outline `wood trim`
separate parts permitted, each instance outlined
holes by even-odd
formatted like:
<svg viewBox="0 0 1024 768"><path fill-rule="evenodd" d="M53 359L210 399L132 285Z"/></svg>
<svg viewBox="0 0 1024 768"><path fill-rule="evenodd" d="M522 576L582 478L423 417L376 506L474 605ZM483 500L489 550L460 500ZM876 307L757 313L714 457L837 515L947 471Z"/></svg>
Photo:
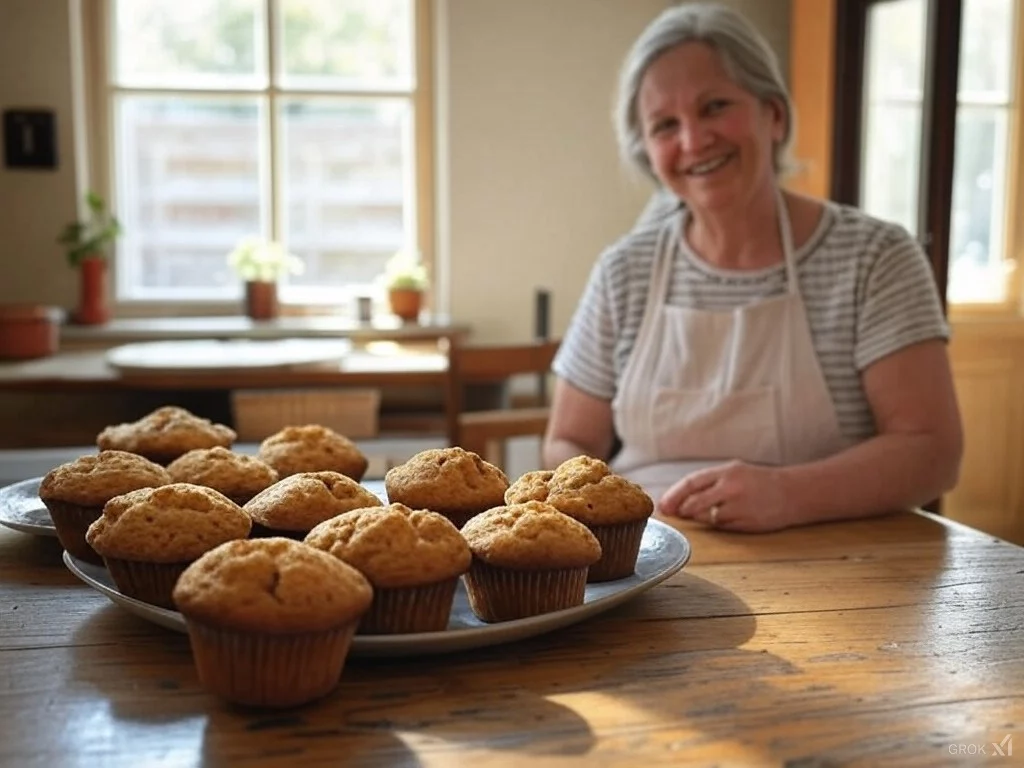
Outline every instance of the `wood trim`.
<svg viewBox="0 0 1024 768"><path fill-rule="evenodd" d="M855 206L860 204L860 174L864 78L863 66L865 54L867 8L872 0L841 0L836 9L834 40L835 59L833 85L834 83L831 197L838 202Z"/></svg>
<svg viewBox="0 0 1024 768"><path fill-rule="evenodd" d="M932 128L922 131L922 174L923 204L921 208L920 231L924 233L924 244L932 267L942 304L945 311L951 229L956 123L957 118L960 33L962 10L962 0L944 0L930 5L925 65L926 69L923 121Z"/></svg>
<svg viewBox="0 0 1024 768"><path fill-rule="evenodd" d="M415 63L416 81L413 99L414 110L415 202L417 237L417 245L420 255L430 274L435 278L438 273L436 259L435 209L434 110L434 0L414 0ZM436 312L438 302L436 288L432 287L427 296L427 305ZM434 278L432 286L437 285Z"/></svg>
<svg viewBox="0 0 1024 768"><path fill-rule="evenodd" d="M786 186L793 191L821 198L829 197L832 174L833 103L835 98L835 44L836 0L792 0L790 31L790 88L794 109L794 131L793 156L797 166L796 172L786 180Z"/></svg>

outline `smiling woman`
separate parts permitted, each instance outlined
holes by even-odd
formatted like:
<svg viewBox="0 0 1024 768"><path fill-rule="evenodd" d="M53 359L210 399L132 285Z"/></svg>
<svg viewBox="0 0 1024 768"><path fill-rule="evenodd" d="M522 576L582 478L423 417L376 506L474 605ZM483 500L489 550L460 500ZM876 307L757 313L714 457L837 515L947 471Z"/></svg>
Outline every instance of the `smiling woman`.
<svg viewBox="0 0 1024 768"><path fill-rule="evenodd" d="M651 23L635 43L623 66L616 114L620 153L671 195L672 201L601 255L554 364L558 379L543 453L550 466L581 453L612 459L615 470L640 483L659 501L659 511L734 530L765 531L826 519L865 516L930 501L954 484L961 453L960 423L945 348L948 331L925 256L904 229L844 206L783 191L779 182L792 129L790 100L773 53L758 32L737 12L715 4L688 4L669 9Z"/></svg>

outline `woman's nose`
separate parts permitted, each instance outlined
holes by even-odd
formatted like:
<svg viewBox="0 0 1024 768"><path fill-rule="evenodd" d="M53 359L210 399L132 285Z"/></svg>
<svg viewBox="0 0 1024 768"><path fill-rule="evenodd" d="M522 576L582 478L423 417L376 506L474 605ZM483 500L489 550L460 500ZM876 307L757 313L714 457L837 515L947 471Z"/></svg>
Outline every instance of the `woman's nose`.
<svg viewBox="0 0 1024 768"><path fill-rule="evenodd" d="M678 139L681 149L687 153L700 150L708 145L710 137L710 131L697 120L684 120L680 122L678 134Z"/></svg>

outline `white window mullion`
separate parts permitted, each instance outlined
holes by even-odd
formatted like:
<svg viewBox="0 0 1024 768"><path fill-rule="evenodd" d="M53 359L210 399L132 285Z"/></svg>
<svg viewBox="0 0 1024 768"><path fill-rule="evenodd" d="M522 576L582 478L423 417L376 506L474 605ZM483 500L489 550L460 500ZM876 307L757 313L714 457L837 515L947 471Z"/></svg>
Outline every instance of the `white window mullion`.
<svg viewBox="0 0 1024 768"><path fill-rule="evenodd" d="M268 178L261 180L266 202L262 215L263 220L269 222L271 238L279 240L283 238L284 218L282 213L283 193L281 182L283 167L282 153L280 149L280 123L278 117L277 86L280 69L278 58L279 5L277 0L265 0L265 11L266 19L265 30L266 44L265 48L267 85L266 114L263 123L267 140L263 155Z"/></svg>

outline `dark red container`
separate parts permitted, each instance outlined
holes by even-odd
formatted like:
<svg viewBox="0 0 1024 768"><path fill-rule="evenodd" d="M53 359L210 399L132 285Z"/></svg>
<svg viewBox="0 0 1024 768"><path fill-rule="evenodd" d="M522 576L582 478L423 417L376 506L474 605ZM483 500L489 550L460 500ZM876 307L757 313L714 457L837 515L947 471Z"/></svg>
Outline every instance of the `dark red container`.
<svg viewBox="0 0 1024 768"><path fill-rule="evenodd" d="M57 352L59 345L59 333L64 314L61 309L49 306L48 305L0 305L0 359L10 360L39 358L51 355Z"/></svg>

